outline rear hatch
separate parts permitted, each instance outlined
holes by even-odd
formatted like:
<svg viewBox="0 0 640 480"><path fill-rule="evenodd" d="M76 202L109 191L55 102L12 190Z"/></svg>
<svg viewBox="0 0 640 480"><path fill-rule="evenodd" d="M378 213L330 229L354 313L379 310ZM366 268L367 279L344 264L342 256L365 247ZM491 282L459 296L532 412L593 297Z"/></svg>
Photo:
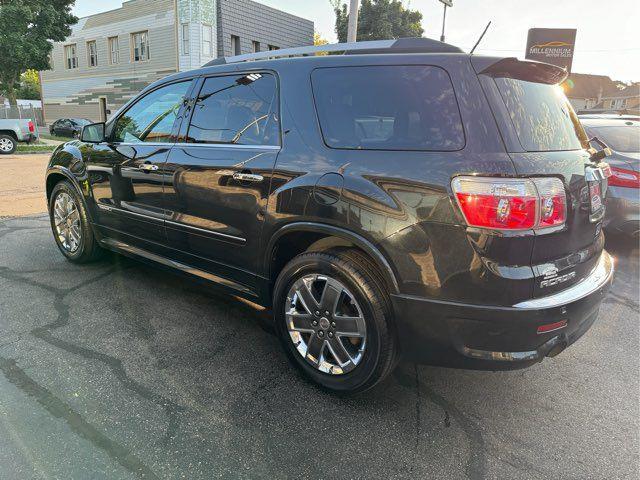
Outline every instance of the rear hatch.
<svg viewBox="0 0 640 480"><path fill-rule="evenodd" d="M515 59L494 59L479 57L472 60L490 104L518 176L527 177L556 177L563 182L567 201L566 222L561 227L533 232L534 240L531 255L531 264L535 277L533 297L546 296L575 284L588 276L596 265L604 246L601 221L604 214L604 197L606 193L605 164L592 161L587 136L574 111L559 85L567 75L563 69L544 63L519 61Z"/></svg>

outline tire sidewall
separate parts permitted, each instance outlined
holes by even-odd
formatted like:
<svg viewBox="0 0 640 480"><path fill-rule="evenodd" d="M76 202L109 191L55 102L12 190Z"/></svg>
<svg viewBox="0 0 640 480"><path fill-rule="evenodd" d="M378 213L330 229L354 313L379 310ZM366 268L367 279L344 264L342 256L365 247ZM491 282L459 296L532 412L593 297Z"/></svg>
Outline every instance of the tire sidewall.
<svg viewBox="0 0 640 480"><path fill-rule="evenodd" d="M84 261L89 254L89 243L92 238L93 234L89 224L85 207L83 202L76 190L68 181L61 181L53 189L49 203L49 211L50 223L56 244L63 255L71 261L78 262ZM55 225L55 220L53 212L56 199L63 192L68 194L73 198L79 213L81 230L82 236L79 248L74 252L67 251L62 245L59 240Z"/></svg>
<svg viewBox="0 0 640 480"><path fill-rule="evenodd" d="M307 256L294 260L283 269L274 288L274 317L276 325L276 330L286 352L295 365L307 376L322 387L336 393L355 393L360 390L365 389L370 379L375 373L380 361L381 340L379 326L381 322L385 322L383 315L373 306L367 293L348 271L329 261L326 255L320 254L316 256ZM285 309L286 299L289 291L294 282L302 277L311 274L322 274L330 276L343 283L354 296L362 311L366 324L366 347L361 362L349 373L338 375L332 375L320 371L311 365L300 355L292 341L286 326Z"/></svg>

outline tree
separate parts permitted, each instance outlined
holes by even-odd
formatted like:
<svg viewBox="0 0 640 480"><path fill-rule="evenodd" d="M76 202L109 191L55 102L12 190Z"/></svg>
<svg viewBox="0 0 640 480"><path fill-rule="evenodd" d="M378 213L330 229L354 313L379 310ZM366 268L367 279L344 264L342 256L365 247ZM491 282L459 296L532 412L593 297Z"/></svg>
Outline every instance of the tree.
<svg viewBox="0 0 640 480"><path fill-rule="evenodd" d="M419 11L406 9L400 0L362 0L358 18L358 24L357 41L388 39L406 37L420 37L424 32L421 23L423 17ZM331 0L336 16L335 30L340 42L347 42L348 18L348 6L339 0Z"/></svg>
<svg viewBox="0 0 640 480"><path fill-rule="evenodd" d="M0 0L0 23L3 27L0 34L0 87L7 97L11 105L16 105L16 96L22 74L29 69L38 70L46 70L50 68L49 59L53 41L62 41L71 34L70 26L76 23L78 19L71 14L71 7L76 0Z"/></svg>
<svg viewBox="0 0 640 480"><path fill-rule="evenodd" d="M38 71L30 69L25 72L21 75L21 81L20 86L17 90L17 97L21 99L34 100L40 100L40 81Z"/></svg>
<svg viewBox="0 0 640 480"><path fill-rule="evenodd" d="M314 36L314 46L318 46L327 45L329 42L321 36L321 34L315 31ZM316 56L322 56L326 55L326 52L318 52L317 51Z"/></svg>

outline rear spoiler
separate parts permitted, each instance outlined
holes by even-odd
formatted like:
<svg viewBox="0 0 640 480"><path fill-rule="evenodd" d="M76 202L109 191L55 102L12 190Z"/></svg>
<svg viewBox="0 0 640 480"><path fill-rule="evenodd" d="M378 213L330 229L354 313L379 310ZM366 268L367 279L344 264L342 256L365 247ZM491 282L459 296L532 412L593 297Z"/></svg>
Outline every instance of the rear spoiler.
<svg viewBox="0 0 640 480"><path fill-rule="evenodd" d="M559 84L567 78L568 72L563 68L546 63L527 60L523 61L513 57L509 58L489 57L471 57L472 65L477 74L482 74L490 76L494 78L508 78L546 84Z"/></svg>

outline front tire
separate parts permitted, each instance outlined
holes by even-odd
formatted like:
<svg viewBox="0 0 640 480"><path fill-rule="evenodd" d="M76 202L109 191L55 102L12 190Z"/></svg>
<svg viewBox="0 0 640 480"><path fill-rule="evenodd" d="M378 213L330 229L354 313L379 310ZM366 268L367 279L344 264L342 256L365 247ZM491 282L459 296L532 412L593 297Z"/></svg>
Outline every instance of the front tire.
<svg viewBox="0 0 640 480"><path fill-rule="evenodd" d="M87 263L96 259L101 255L102 251L95 238L84 203L78 192L69 181L64 180L55 185L50 198L49 211L52 231L58 248L69 261L76 263Z"/></svg>
<svg viewBox="0 0 640 480"><path fill-rule="evenodd" d="M369 389L385 378L395 366L397 355L396 341L392 326L390 302L384 285L371 262L363 255L353 250L304 253L294 258L284 267L275 284L273 301L276 329L287 355L306 377L328 390L338 393L356 393Z"/></svg>
<svg viewBox="0 0 640 480"><path fill-rule="evenodd" d="M12 154L16 151L17 147L17 142L15 138L10 135L6 134L0 134L0 154L4 154L7 155Z"/></svg>

